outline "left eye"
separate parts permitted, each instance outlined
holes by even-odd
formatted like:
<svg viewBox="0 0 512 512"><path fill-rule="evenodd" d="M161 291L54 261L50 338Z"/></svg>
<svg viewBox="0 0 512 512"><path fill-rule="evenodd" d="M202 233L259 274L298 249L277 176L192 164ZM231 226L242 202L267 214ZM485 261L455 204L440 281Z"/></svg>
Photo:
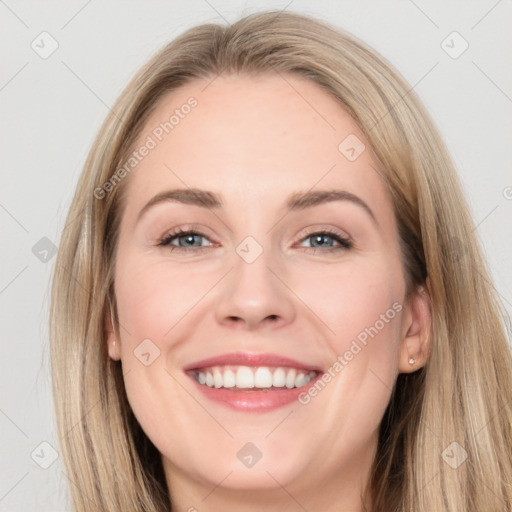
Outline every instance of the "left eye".
<svg viewBox="0 0 512 512"><path fill-rule="evenodd" d="M325 251L340 250L347 250L353 248L353 243L347 238L336 232L326 231L319 231L307 235L301 240L306 240L311 239L313 244L321 244L316 246L304 247L313 251L324 248ZM207 239L206 235L195 231L185 231L181 230L176 232L168 234L159 242L158 246L169 246L171 250L188 250L196 248L200 249L208 247L200 243L195 245L194 243L199 238L203 238ZM338 246L327 245L324 241L327 239L333 239ZM176 240L178 241L178 245L172 243ZM183 244L179 243L183 240Z"/></svg>
<svg viewBox="0 0 512 512"><path fill-rule="evenodd" d="M337 233L328 231L324 231L320 232L316 232L308 235L303 240L311 239L313 243L321 245L317 246L310 246L314 251L319 248L326 247L326 251L333 250L343 249L347 250L352 248L353 244L348 238L344 237ZM326 239L332 239L340 245L337 246L332 246L326 245L323 241Z"/></svg>

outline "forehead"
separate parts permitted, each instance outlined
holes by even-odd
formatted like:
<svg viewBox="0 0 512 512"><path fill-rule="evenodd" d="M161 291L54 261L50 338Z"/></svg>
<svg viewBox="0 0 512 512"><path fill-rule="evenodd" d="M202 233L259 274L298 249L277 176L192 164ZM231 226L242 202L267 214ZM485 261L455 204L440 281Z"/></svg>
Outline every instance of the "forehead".
<svg viewBox="0 0 512 512"><path fill-rule="evenodd" d="M128 208L139 208L155 194L169 188L200 188L215 191L240 206L251 201L256 205L274 200L280 201L291 191L319 188L343 188L359 195L374 196L377 200L388 201L367 141L355 122L338 101L314 82L290 74L282 75L223 75L189 83L163 97L141 131L135 148L148 147L126 183Z"/></svg>

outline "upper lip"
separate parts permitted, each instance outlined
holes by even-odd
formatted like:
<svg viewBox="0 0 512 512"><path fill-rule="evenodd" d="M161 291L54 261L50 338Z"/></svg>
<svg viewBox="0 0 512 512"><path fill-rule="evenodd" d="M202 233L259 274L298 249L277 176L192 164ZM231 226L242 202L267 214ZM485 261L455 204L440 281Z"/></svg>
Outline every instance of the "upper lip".
<svg viewBox="0 0 512 512"><path fill-rule="evenodd" d="M270 353L259 353L234 352L223 354L194 362L184 367L184 371L216 366L230 365L251 366L286 367L294 368L312 371L323 372L319 366L311 365L281 355Z"/></svg>

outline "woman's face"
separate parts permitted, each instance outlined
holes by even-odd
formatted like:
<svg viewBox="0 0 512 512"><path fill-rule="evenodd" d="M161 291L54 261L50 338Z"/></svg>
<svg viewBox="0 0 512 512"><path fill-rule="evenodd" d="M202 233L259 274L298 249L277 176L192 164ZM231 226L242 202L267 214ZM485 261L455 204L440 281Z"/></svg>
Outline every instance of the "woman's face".
<svg viewBox="0 0 512 512"><path fill-rule="evenodd" d="M292 75L250 77L238 75L193 82L164 97L142 131L126 182L116 186L127 186L115 268L115 290L121 330L116 346L109 333L109 353L114 359L121 358L128 399L141 426L161 454L166 474L185 506L201 506L200 500L216 487L206 503L214 503L228 489L263 490L290 502L290 495L307 507L320 487L324 500L342 492L346 502L356 503L377 445L377 431L398 372L411 370L408 360L416 346L414 309L406 300L396 223L391 202L361 130L339 104L316 84ZM192 189L206 195L202 200L193 200ZM167 193L166 197L147 206L154 197ZM325 196L324 191L339 191L338 195ZM195 233L180 236L175 230Z"/></svg>

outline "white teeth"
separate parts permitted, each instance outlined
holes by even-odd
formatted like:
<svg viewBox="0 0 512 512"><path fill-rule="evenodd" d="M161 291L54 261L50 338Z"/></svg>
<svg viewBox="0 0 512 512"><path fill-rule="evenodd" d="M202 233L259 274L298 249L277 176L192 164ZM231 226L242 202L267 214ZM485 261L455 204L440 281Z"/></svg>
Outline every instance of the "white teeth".
<svg viewBox="0 0 512 512"><path fill-rule="evenodd" d="M214 384L215 388L219 388L223 386L223 378L222 374L218 368L214 368L213 375L214 380Z"/></svg>
<svg viewBox="0 0 512 512"><path fill-rule="evenodd" d="M296 378L295 383L295 387L299 387L303 386L306 382L304 374L299 374Z"/></svg>
<svg viewBox="0 0 512 512"><path fill-rule="evenodd" d="M224 372L223 379L223 383L225 388L231 388L236 386L236 379L235 375L233 371L228 369Z"/></svg>
<svg viewBox="0 0 512 512"><path fill-rule="evenodd" d="M252 371L249 367L240 366L236 373L236 388L254 388L254 375Z"/></svg>
<svg viewBox="0 0 512 512"><path fill-rule="evenodd" d="M283 368L278 368L274 371L273 376L273 386L276 387L283 387L285 386L286 378L286 374Z"/></svg>
<svg viewBox="0 0 512 512"><path fill-rule="evenodd" d="M291 389L292 388L295 386L295 381L296 373L295 369L292 369L288 371L288 372L285 383L286 387Z"/></svg>
<svg viewBox="0 0 512 512"><path fill-rule="evenodd" d="M238 388L242 389L265 388L286 388L290 389L305 386L317 375L317 372L311 371L307 373L303 370L280 367L276 368L262 367L254 368L246 366L228 367L217 367L204 369L195 374L196 380L202 385L218 388Z"/></svg>
<svg viewBox="0 0 512 512"><path fill-rule="evenodd" d="M269 369L264 367L261 367L256 370L254 377L254 386L258 388L268 388L272 387L273 381L272 374Z"/></svg>

